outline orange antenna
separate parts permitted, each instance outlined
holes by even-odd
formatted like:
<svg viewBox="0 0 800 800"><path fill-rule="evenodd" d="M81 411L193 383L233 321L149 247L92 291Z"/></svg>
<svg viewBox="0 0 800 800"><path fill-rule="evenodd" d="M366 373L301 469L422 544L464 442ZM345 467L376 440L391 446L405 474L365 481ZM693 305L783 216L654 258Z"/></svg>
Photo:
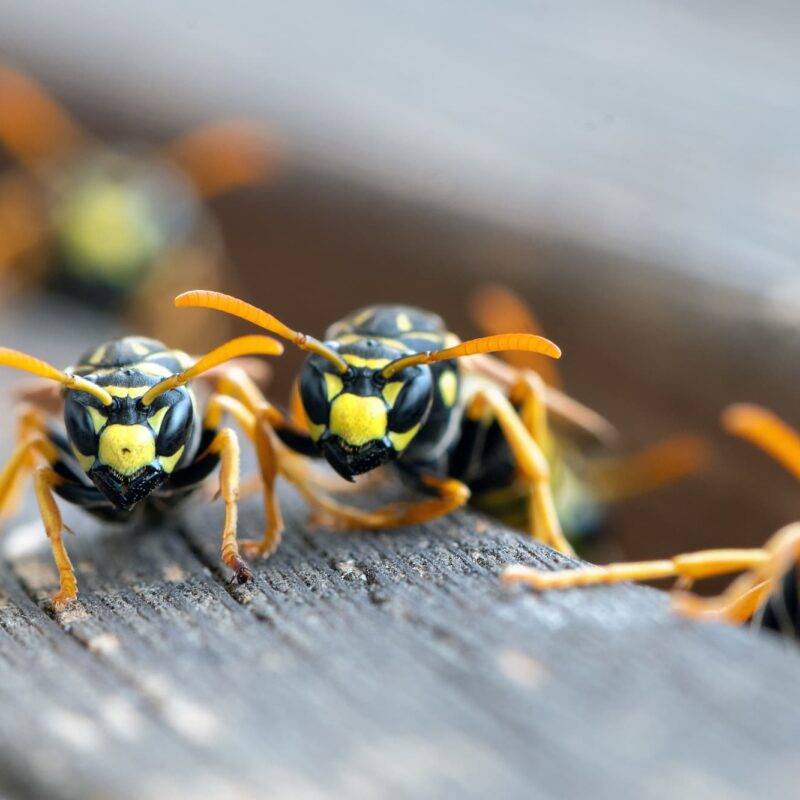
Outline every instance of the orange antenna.
<svg viewBox="0 0 800 800"><path fill-rule="evenodd" d="M346 373L349 368L346 362L332 349L318 340L306 334L293 330L269 313L239 299L219 292L204 290L192 290L175 297L175 307L197 307L213 309L241 318L284 338L304 350L320 355L334 365L340 373Z"/></svg>
<svg viewBox="0 0 800 800"><path fill-rule="evenodd" d="M142 397L142 404L148 405L159 396L172 389L183 385L189 381L229 360L246 355L281 355L284 347L277 341L269 337L257 335L238 337L211 351L200 359L191 367L182 372L165 379L149 389Z"/></svg>
<svg viewBox="0 0 800 800"><path fill-rule="evenodd" d="M6 348L0 348L0 365L24 371L48 379L58 382L72 390L85 392L92 395L105 406L113 404L113 397L103 388L81 377L60 370L45 362L18 351Z"/></svg>
<svg viewBox="0 0 800 800"><path fill-rule="evenodd" d="M434 363L466 356L503 351L523 351L536 353L557 359L561 357L561 349L551 341L538 335L510 333L484 337L466 341L452 347L437 351L430 351L409 355L393 361L383 368L381 374L388 379L398 372L412 365Z"/></svg>

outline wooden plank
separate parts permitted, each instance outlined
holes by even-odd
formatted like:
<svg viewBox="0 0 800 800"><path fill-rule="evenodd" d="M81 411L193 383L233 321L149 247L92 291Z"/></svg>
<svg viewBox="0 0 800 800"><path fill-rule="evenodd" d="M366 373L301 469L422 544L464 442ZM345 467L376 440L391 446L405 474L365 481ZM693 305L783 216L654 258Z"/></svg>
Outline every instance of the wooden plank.
<svg viewBox="0 0 800 800"><path fill-rule="evenodd" d="M514 561L553 566L560 558L520 536L470 514L458 514L425 526L385 534L335 534L309 527L303 503L287 488L281 492L288 526L283 545L273 558L256 566L254 584L230 588L217 558L220 505L190 507L180 519L132 533L105 527L69 511L66 522L79 534L68 541L83 592L77 605L54 615L48 603L57 578L38 524L19 526L5 542L6 565L0 571L0 698L8 712L0 717L0 791L14 797L86 798L215 797L572 797L789 797L800 779L797 758L800 651L765 636L680 621L670 613L662 593L626 586L536 596L523 589L505 591L496 578L501 565ZM67 345L58 338L70 319L59 307L46 307L31 325L22 306L6 315L6 342L25 345L47 358ZM242 504L242 533L256 535L262 523L259 499ZM82 335L101 336L103 323L88 320Z"/></svg>

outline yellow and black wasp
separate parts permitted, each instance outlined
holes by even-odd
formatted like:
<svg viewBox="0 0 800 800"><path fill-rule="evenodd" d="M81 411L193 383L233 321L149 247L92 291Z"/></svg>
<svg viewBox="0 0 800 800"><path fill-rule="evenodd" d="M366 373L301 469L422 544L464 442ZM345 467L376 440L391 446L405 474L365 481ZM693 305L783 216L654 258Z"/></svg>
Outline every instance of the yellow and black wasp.
<svg viewBox="0 0 800 800"><path fill-rule="evenodd" d="M239 444L234 430L220 426L224 414L231 414L260 451L263 434L255 414L270 420L270 407L241 364L225 363L242 356L281 354L283 345L270 337L255 335L231 340L198 360L149 338L129 337L107 342L85 354L75 366L64 371L18 351L0 348L0 365L22 370L61 385L64 431L53 423L53 397L38 389L31 393L19 416L18 445L0 475L0 518L13 512L24 477L32 472L36 496L60 577L60 588L53 601L61 604L77 597L77 581L63 542L61 516L55 500L57 496L101 518L116 521L134 520L147 508L161 513L177 507L220 465L220 492L226 507L221 549L222 559L240 583L252 575L239 553L237 537L237 501L239 493ZM190 382L201 376L212 381L213 389L202 413ZM266 482L272 479L268 471L261 478Z"/></svg>
<svg viewBox="0 0 800 800"><path fill-rule="evenodd" d="M775 533L762 548L715 549L684 554L661 560L610 564L605 566L585 566L553 572L546 572L522 565L511 565L504 570L503 579L507 584L524 583L540 591L631 581L643 581L677 578L679 590L673 593L673 604L677 611L692 618L724 621L734 624L748 623L755 628L774 631L791 638L800 638L800 523L791 523ZM800 477L800 434L770 412L757 406L741 404L728 407L723 414L723 426L731 433L747 440L769 453L796 477ZM710 598L700 597L687 591L695 580L743 572L720 596Z"/></svg>
<svg viewBox="0 0 800 800"><path fill-rule="evenodd" d="M179 345L196 347L206 340L207 331L172 325L169 304L175 291L189 279L220 286L225 255L219 227L204 202L236 187L262 179L273 171L277 160L275 143L256 125L243 121L226 121L203 126L156 150L131 143L108 144L89 135L30 78L0 64L0 142L21 167L0 177L0 276L5 275L10 286L43 282L97 308L126 309L137 330L167 338Z"/></svg>
<svg viewBox="0 0 800 800"><path fill-rule="evenodd" d="M330 326L323 342L293 330L268 313L230 296L210 291L192 291L179 296L175 305L211 308L237 316L290 340L310 353L296 385L293 407L301 433L285 424L264 426L270 443L269 459L309 500L341 526L380 528L433 519L465 504L472 494L499 476L526 484L529 505L525 527L538 539L567 554L573 551L561 528L552 493L547 416L549 410L595 427L604 424L595 414L555 390L549 390L533 370L517 370L509 383L496 377L495 364L482 360L488 352L517 351L558 358L561 352L551 341L533 333L505 333L462 342L448 330L439 315L403 305L370 306ZM402 505L395 504L369 511L349 506L311 486L298 475L299 457L321 455L346 481L391 462L413 487L435 497ZM264 487L269 520L262 545L253 551L263 553L274 550L281 525L272 483Z"/></svg>

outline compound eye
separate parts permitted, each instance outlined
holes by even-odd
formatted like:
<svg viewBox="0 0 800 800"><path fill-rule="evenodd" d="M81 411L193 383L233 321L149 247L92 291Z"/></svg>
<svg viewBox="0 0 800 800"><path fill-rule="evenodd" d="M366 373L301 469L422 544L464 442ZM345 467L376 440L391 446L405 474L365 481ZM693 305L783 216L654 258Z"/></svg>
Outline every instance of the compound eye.
<svg viewBox="0 0 800 800"><path fill-rule="evenodd" d="M69 440L80 453L85 456L96 455L98 451L99 431L107 421L105 416L96 408L82 405L68 396L65 402L64 411L65 425Z"/></svg>
<svg viewBox="0 0 800 800"><path fill-rule="evenodd" d="M171 456L182 446L186 443L191 433L194 415L191 399L187 394L181 393L179 399L167 407L165 415L162 410L157 411L154 417L163 416L157 429L156 452L162 456Z"/></svg>
<svg viewBox="0 0 800 800"><path fill-rule="evenodd" d="M433 399L432 384L429 369L409 376L403 383L402 387L396 397L388 417L390 430L397 432L405 432L415 425L423 421L430 409Z"/></svg>
<svg viewBox="0 0 800 800"><path fill-rule="evenodd" d="M300 384L300 394L305 412L311 422L318 425L326 425L329 419L330 405L328 398L330 389L325 377L326 373L321 372L311 364L306 364L301 371Z"/></svg>

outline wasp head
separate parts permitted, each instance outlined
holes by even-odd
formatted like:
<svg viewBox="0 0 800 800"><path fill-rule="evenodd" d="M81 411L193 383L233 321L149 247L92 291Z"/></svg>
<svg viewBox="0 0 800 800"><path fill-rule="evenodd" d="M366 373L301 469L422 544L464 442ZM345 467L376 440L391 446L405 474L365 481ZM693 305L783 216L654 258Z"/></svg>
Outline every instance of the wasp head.
<svg viewBox="0 0 800 800"><path fill-rule="evenodd" d="M306 361L300 376L300 393L312 437L317 443L323 455L338 474L349 480L397 458L408 446L428 416L433 399L433 384L430 367L419 364L401 371L387 380L381 374L382 367L403 354L366 338L356 345L347 345L340 354L349 367L346 372L339 372L334 364L315 354ZM336 342L327 342L327 346L337 350Z"/></svg>
<svg viewBox="0 0 800 800"><path fill-rule="evenodd" d="M109 382L104 380L103 386L113 397L113 405L105 406L85 392L67 391L65 402L65 425L72 449L81 466L100 492L119 509L129 509L161 485L181 460L193 429L194 409L190 392L182 387L168 391L156 398L152 405L144 405L140 400L153 381L143 385L130 385L143 382L145 377L133 370L120 370Z"/></svg>

